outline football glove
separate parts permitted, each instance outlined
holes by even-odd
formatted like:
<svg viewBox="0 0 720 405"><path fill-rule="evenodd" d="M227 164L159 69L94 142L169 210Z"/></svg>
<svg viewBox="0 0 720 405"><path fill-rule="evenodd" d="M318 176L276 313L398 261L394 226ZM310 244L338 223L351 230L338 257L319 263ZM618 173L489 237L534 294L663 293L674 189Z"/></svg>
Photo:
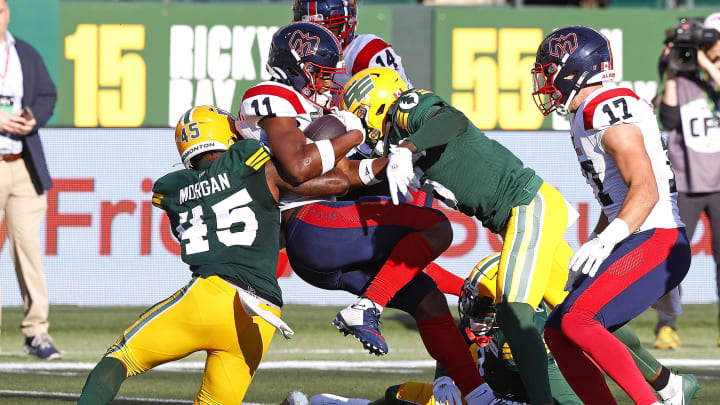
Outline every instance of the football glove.
<svg viewBox="0 0 720 405"><path fill-rule="evenodd" d="M605 229L605 230L592 239L583 244L570 260L569 265L570 270L576 272L582 272L590 277L594 277L599 268L612 251L617 244L629 235L629 229L627 223L619 218L615 218Z"/></svg>
<svg viewBox="0 0 720 405"><path fill-rule="evenodd" d="M415 191L419 188L419 182L414 171L412 160L412 152L407 148L391 145L386 170L386 175L390 193L392 200L395 205L399 205L399 195L404 196L406 200L413 202L413 198L408 189Z"/></svg>
<svg viewBox="0 0 720 405"><path fill-rule="evenodd" d="M363 140L358 144L362 144L365 142L366 130L361 119L354 114L348 111L344 110L340 110L332 113L332 115L336 116L344 125L347 131L356 130L360 131L363 135Z"/></svg>
<svg viewBox="0 0 720 405"><path fill-rule="evenodd" d="M433 396L436 404L443 405L462 405L462 395L458 388L450 377L446 376L436 378L433 384Z"/></svg>

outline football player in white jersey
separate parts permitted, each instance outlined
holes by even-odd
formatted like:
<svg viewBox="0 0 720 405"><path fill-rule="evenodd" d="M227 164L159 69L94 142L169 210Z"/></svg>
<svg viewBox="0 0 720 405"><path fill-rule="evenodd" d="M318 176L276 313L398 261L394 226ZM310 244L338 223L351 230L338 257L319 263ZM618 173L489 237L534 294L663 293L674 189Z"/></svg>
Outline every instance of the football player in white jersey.
<svg viewBox="0 0 720 405"><path fill-rule="evenodd" d="M569 26L554 31L545 38L538 49L532 73L535 85L533 96L539 109L546 116L555 111L562 115L570 114L572 140L582 172L601 206L602 214L589 240L581 246L570 261L570 269L577 277L568 296L550 315L544 336L561 370L573 389L586 404L616 404L605 382L604 372L620 385L636 404L647 405L658 403L654 393L644 381L627 348L611 333L650 307L655 301L680 283L689 269L690 247L677 209L674 175L668 162L652 107L629 89L604 85L614 79L612 52L607 38L591 27ZM658 385L667 385L666 391L659 394L674 404L686 404L682 391L682 377L666 371L656 381Z"/></svg>
<svg viewBox="0 0 720 405"><path fill-rule="evenodd" d="M358 23L356 0L296 0L293 9L293 20L317 23L323 25L335 34L340 41L343 48L344 58L347 67L346 72L336 75L335 80L344 86L354 74L369 67L386 67L397 71L409 88L413 87L406 74L402 63L402 59L386 41L374 34L354 34Z"/></svg>
<svg viewBox="0 0 720 405"><path fill-rule="evenodd" d="M438 210L429 207L407 204L394 205L389 197L369 197L356 201L336 201L332 198L310 199L284 192L280 196L280 207L288 257L294 272L310 285L329 290L344 290L358 295L375 293L384 297L373 301L410 313L414 318L429 354L440 362L471 404L504 404L489 388L477 369L455 324L444 296L432 279L421 271L451 245L452 229L446 216ZM316 176L337 165L345 171L353 186L377 184L387 162L387 158L365 159L352 163L343 157L353 147L363 142L366 131L358 117L346 111L333 112L344 122L348 132L332 139L310 143L302 131L314 120L335 106L341 87L333 84L333 75L343 72L342 53L338 39L322 25L305 22L296 22L279 29L273 37L268 60L268 69L274 79L251 87L244 95L236 126L245 137L259 139L269 146L283 173L295 181ZM367 350L378 355L387 353L388 347L379 330L380 307L365 297L345 313L346 331L359 339Z"/></svg>
<svg viewBox="0 0 720 405"><path fill-rule="evenodd" d="M330 140L309 143L303 132L310 122L339 103L339 97L342 91L333 80L335 75L345 71L340 44L332 33L321 26L309 23L293 23L279 29L273 37L267 68L273 80L259 83L244 93L236 127L245 137L258 139L270 146L289 182L295 184L325 173L332 169L337 161L355 146L363 142L365 132L361 122L352 115L341 112L337 113L348 129L347 133Z"/></svg>

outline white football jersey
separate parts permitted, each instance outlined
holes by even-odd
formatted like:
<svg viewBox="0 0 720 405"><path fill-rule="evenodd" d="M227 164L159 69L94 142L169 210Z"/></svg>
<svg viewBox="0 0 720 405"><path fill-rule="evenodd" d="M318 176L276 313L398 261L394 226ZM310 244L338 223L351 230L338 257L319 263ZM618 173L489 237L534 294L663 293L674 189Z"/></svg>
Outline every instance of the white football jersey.
<svg viewBox="0 0 720 405"><path fill-rule="evenodd" d="M654 111L649 103L639 97L631 89L620 87L602 87L591 94L571 116L571 131L572 139L582 172L600 204L605 215L611 221L619 214L628 190L613 157L604 151L601 142L603 135L608 128L621 124L631 124L637 126L642 132L645 148L649 157L657 185L659 199L647 218L640 227L639 231L655 228L674 228L684 226L680 218L677 205L674 175L664 147Z"/></svg>
<svg viewBox="0 0 720 405"><path fill-rule="evenodd" d="M371 34L363 34L355 37L345 49L343 52L343 57L347 68L346 73L335 75L335 81L344 86L350 79L355 74L369 67L386 67L394 69L407 84L411 89L412 86L405 73L401 58L394 50L391 46L378 36Z"/></svg>
<svg viewBox="0 0 720 405"><path fill-rule="evenodd" d="M246 138L256 139L270 147L266 133L258 124L261 119L267 117L295 117L299 130L304 131L313 120L323 115L322 108L309 101L291 86L271 81L266 81L256 85L246 91L242 100L239 117L236 121L236 127L242 134ZM302 196L294 193L281 190L279 205L281 211L319 201L335 201L334 197L323 198ZM310 139L305 138L308 143L313 143Z"/></svg>

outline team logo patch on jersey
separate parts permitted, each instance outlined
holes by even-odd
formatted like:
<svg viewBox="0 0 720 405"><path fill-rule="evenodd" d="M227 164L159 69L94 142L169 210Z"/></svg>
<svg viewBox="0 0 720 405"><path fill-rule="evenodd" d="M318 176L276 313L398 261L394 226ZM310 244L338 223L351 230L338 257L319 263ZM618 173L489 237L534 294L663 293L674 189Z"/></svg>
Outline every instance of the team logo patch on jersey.
<svg viewBox="0 0 720 405"><path fill-rule="evenodd" d="M564 36L562 35L549 39L549 48L548 50L551 55L559 58L566 54L570 54L576 50L578 46L578 42L577 37L575 33L570 33Z"/></svg>
<svg viewBox="0 0 720 405"><path fill-rule="evenodd" d="M320 38L317 36L313 36L309 33L306 34L299 30L296 30L292 35L289 41L290 47L297 53L299 57L304 57L310 55L314 55L316 52L320 43Z"/></svg>
<svg viewBox="0 0 720 405"><path fill-rule="evenodd" d="M399 108L403 110L408 110L418 105L419 101L419 95L415 92L411 92L401 97L398 102Z"/></svg>

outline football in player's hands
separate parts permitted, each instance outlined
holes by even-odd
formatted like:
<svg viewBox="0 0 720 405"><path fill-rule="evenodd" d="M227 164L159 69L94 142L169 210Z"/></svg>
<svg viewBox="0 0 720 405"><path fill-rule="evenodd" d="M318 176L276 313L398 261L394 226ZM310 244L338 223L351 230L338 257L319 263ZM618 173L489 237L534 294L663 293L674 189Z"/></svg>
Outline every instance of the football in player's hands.
<svg viewBox="0 0 720 405"><path fill-rule="evenodd" d="M337 117L333 115L325 115L315 120L306 128L304 132L307 137L315 142L326 139L332 139L347 132L344 123Z"/></svg>

